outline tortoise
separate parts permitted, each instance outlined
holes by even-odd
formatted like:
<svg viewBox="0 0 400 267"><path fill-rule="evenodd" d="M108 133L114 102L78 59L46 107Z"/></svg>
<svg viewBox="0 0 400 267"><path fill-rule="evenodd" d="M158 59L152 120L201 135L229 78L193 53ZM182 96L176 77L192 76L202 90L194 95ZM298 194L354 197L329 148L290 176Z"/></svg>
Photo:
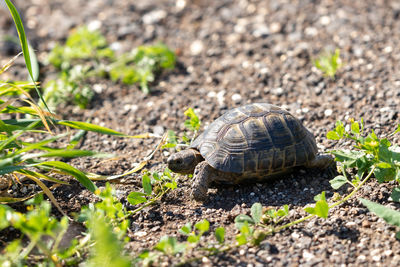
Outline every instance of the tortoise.
<svg viewBox="0 0 400 267"><path fill-rule="evenodd" d="M253 181L265 181L293 170L297 166L304 166L308 168L326 168L333 163L333 159L328 155L319 155L313 134L305 128L299 120L287 111L275 105L264 103L253 103L229 110L209 125L207 129L193 141L190 148L171 155L167 160L168 168L174 172L184 174L194 174L194 180L191 195L196 201L204 201L207 197L207 190L211 183L228 184L235 184Z"/></svg>

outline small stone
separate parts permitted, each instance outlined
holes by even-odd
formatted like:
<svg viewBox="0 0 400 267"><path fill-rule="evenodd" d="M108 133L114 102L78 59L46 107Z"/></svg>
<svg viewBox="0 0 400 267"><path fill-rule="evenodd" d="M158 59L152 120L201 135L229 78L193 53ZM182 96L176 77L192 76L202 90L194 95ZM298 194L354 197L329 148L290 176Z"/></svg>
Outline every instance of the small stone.
<svg viewBox="0 0 400 267"><path fill-rule="evenodd" d="M366 260L366 256L362 255L359 255L357 258L357 260L361 262L365 262Z"/></svg>
<svg viewBox="0 0 400 267"><path fill-rule="evenodd" d="M114 50L112 51L117 51L121 50L122 46L120 42L114 42L110 44L110 49Z"/></svg>
<svg viewBox="0 0 400 267"><path fill-rule="evenodd" d="M201 40L196 40L191 44L190 48L191 54L195 56L200 54L203 51L204 47L204 46Z"/></svg>
<svg viewBox="0 0 400 267"><path fill-rule="evenodd" d="M370 251L370 253L372 256L377 255L381 254L380 253L380 249L374 249Z"/></svg>
<svg viewBox="0 0 400 267"><path fill-rule="evenodd" d="M142 19L144 24L156 24L166 17L167 16L167 12L163 10L154 10L144 15Z"/></svg>
<svg viewBox="0 0 400 267"><path fill-rule="evenodd" d="M298 239L300 236L297 232L293 232L291 235L292 238L294 239Z"/></svg>
<svg viewBox="0 0 400 267"><path fill-rule="evenodd" d="M278 22L274 22L270 24L270 29L271 33L277 33L281 31L282 27L282 25Z"/></svg>
<svg viewBox="0 0 400 267"><path fill-rule="evenodd" d="M391 53L393 50L394 49L390 46L388 46L384 48L383 51L385 53Z"/></svg>
<svg viewBox="0 0 400 267"><path fill-rule="evenodd" d="M347 227L352 227L356 226L356 223L354 222L350 222L352 221L348 222L344 225Z"/></svg>
<svg viewBox="0 0 400 267"><path fill-rule="evenodd" d="M231 95L233 96L231 97L233 102L237 104L241 102L242 98L240 94L234 93L236 94Z"/></svg>
<svg viewBox="0 0 400 267"><path fill-rule="evenodd" d="M139 237L143 237L147 235L147 232L143 231L137 231L139 232L135 232L134 235L135 236Z"/></svg>
<svg viewBox="0 0 400 267"><path fill-rule="evenodd" d="M164 133L164 127L159 125L155 126L154 125L153 132L154 134L160 136L162 136Z"/></svg>
<svg viewBox="0 0 400 267"><path fill-rule="evenodd" d="M272 94L279 96L282 96L284 93L284 89L280 87L276 88L271 90Z"/></svg>
<svg viewBox="0 0 400 267"><path fill-rule="evenodd" d="M316 36L318 34L318 30L316 28L312 27L307 27L305 30L305 34L311 37Z"/></svg>
<svg viewBox="0 0 400 267"><path fill-rule="evenodd" d="M372 257L372 260L377 262L381 260L381 255L376 255Z"/></svg>
<svg viewBox="0 0 400 267"><path fill-rule="evenodd" d="M87 26L88 30L91 31L99 30L101 28L102 24L100 20L95 20L90 22L89 22Z"/></svg>
<svg viewBox="0 0 400 267"><path fill-rule="evenodd" d="M384 255L387 257L391 256L393 253L393 251L391 250L386 250L385 252L384 250Z"/></svg>
<svg viewBox="0 0 400 267"><path fill-rule="evenodd" d="M262 24L263 25L258 25L258 26L253 32L253 36L257 38L263 37L267 37L270 33L270 29L267 26Z"/></svg>
<svg viewBox="0 0 400 267"><path fill-rule="evenodd" d="M322 25L326 25L330 24L331 20L328 16L324 16L320 17L319 21Z"/></svg>
<svg viewBox="0 0 400 267"><path fill-rule="evenodd" d="M371 227L371 223L367 220L364 220L362 223L362 227L369 228Z"/></svg>
<svg viewBox="0 0 400 267"><path fill-rule="evenodd" d="M242 248L239 252L240 255L242 256L246 254L246 251L243 249Z"/></svg>
<svg viewBox="0 0 400 267"><path fill-rule="evenodd" d="M305 260L308 261L309 261L315 258L315 255L306 250L304 250L302 255Z"/></svg>
<svg viewBox="0 0 400 267"><path fill-rule="evenodd" d="M207 257L203 256L205 257L202 257L202 263L206 265L207 266L209 266L210 262L210 261Z"/></svg>
<svg viewBox="0 0 400 267"><path fill-rule="evenodd" d="M179 11L184 9L186 5L186 0L177 0L175 4L175 5L178 10Z"/></svg>
<svg viewBox="0 0 400 267"><path fill-rule="evenodd" d="M327 117L331 116L333 112L333 110L331 109L327 109L324 111L324 115Z"/></svg>

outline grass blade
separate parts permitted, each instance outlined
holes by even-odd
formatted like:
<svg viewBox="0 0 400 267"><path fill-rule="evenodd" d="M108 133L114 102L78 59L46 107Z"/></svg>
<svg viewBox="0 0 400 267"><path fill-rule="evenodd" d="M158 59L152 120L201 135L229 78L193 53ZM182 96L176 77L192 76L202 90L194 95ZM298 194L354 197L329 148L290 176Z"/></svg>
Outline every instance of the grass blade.
<svg viewBox="0 0 400 267"><path fill-rule="evenodd" d="M94 193L97 188L89 178L81 171L63 162L59 161L48 161L41 163L37 164L37 166L44 166L52 168L56 168L60 172L68 174L74 177L84 186L89 190Z"/></svg>
<svg viewBox="0 0 400 267"><path fill-rule="evenodd" d="M17 172L18 173L22 174L26 176L28 175L36 177L42 179L59 184L69 185L69 183L60 180L38 172L27 170L22 170Z"/></svg>
<svg viewBox="0 0 400 267"><path fill-rule="evenodd" d="M24 173L25 176L32 180L40 186L44 193L48 196L50 200L62 214L68 218L69 218L67 214L62 210L54 196L48 187L41 181L36 177L27 173Z"/></svg>
<svg viewBox="0 0 400 267"><path fill-rule="evenodd" d="M93 151L85 150L59 150L57 151L53 151L46 153L40 154L36 154L35 157L59 157L68 158L83 157L87 156L96 157L109 157L114 156L110 154Z"/></svg>
<svg viewBox="0 0 400 267"><path fill-rule="evenodd" d="M96 132L104 134L113 135L124 137L128 137L128 136L124 134L105 127L100 126L85 122L62 120L64 121L57 121L57 124L64 125L69 127L78 129L83 130Z"/></svg>
<svg viewBox="0 0 400 267"><path fill-rule="evenodd" d="M15 24L19 36L20 42L24 57L26 65L27 68L32 81L35 81L32 68L32 64L30 55L28 42L25 33L23 24L19 14L17 10L10 0L4 0L7 5L9 9ZM51 113L51 112L43 98L39 90L36 85L35 83L35 89L40 98L43 102L47 110Z"/></svg>

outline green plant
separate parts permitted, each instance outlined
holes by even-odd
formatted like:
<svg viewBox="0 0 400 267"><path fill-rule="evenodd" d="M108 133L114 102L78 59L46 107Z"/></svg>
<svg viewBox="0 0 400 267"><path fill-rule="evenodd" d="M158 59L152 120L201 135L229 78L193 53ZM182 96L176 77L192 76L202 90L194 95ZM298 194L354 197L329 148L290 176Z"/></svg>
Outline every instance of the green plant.
<svg viewBox="0 0 400 267"><path fill-rule="evenodd" d="M207 251L207 256L210 256L231 249L231 246L225 244L225 228L219 227L215 229L214 235L217 242L213 243L209 243L204 246L200 242L203 235L210 230L210 223L205 219L197 223L194 226L189 222L184 225L179 231L182 235L186 236L186 241L181 242L180 243L176 237L167 236L163 236L151 251L146 250L139 254L135 261L136 262L141 262L143 266L149 266L154 263L159 261L164 256L182 256L179 265L183 265L201 259L198 257L191 258L185 257L190 251L197 250L202 250Z"/></svg>
<svg viewBox="0 0 400 267"><path fill-rule="evenodd" d="M60 246L61 240L68 228L68 218L64 216L60 221L50 214L51 206L49 202L45 202L42 195L38 195L34 198L26 202L28 210L26 214L18 212L4 205L0 205L0 213L1 229L12 227L18 230L30 240L25 247L22 244L21 239L14 239L5 249L6 253L0 255L0 260L1 266L24 266L27 262L28 257L36 249L41 253L37 255L36 260L51 263L55 265L61 261L72 256L76 251L78 241L74 240L67 246Z"/></svg>
<svg viewBox="0 0 400 267"><path fill-rule="evenodd" d="M37 183L48 196L53 203L59 208L50 190L41 180L46 180L55 183L68 184L54 177L54 174L62 174L74 177L89 190L94 192L96 187L86 174L70 165L58 160L54 160L54 158L70 158L86 156L105 156L105 154L90 151L74 149L77 142L76 137L82 137L82 135L72 136L69 141L65 140L71 134L65 133L54 136L50 128L51 125L74 128L84 131L91 131L120 136L125 136L125 135L107 128L98 126L88 123L64 120L57 120L48 112L43 111L30 96L28 92L32 87L36 87L36 83L18 83L2 82L0 89L0 109L2 113L8 114L10 119L2 119L0 122L0 173L4 178L0 189L4 189L12 182L12 178L19 180L23 176ZM13 15L21 41L24 57L29 73L32 73L31 64L27 43L22 24L17 11L10 1L6 1ZM55 142L61 140L68 143L66 146L61 148L54 145ZM12 119L14 113L18 113L22 117L29 115L30 119ZM3 201L11 202L22 200L14 198L2 198ZM1 72L7 70L11 65L13 61L11 59L10 63L1 68ZM11 104L20 102L31 106L15 106ZM29 142L25 137L30 134Z"/></svg>
<svg viewBox="0 0 400 267"><path fill-rule="evenodd" d="M130 214L137 213L145 207L154 203L159 200L168 192L177 188L177 184L174 176L172 176L170 171L167 167L162 174L156 172L152 173L146 172L143 174L142 179L143 192L139 192L135 191L130 193L127 198L128 202L133 205L136 205L144 203L143 205L135 210L130 212Z"/></svg>
<svg viewBox="0 0 400 267"><path fill-rule="evenodd" d="M67 39L65 45L56 45L49 55L48 62L53 65L61 71L58 79L52 80L47 83L44 90L44 99L53 108L61 104L75 104L84 109L95 94L89 87L89 79L92 77L109 77L113 82L120 81L126 84L132 84L139 83L143 92L149 93L150 91L148 84L154 81L155 77L164 69L173 69L176 61L175 54L165 45L161 43L154 45L144 46L140 46L127 53L117 56L109 46L104 36L98 31L93 31L84 26L76 29Z"/></svg>
<svg viewBox="0 0 400 267"><path fill-rule="evenodd" d="M313 61L315 67L321 71L323 72L323 74L333 79L335 78L336 73L338 69L342 67L342 64L340 58L340 50L336 48L334 53L326 51L318 56L318 58Z"/></svg>
<svg viewBox="0 0 400 267"><path fill-rule="evenodd" d="M166 144L164 144L162 148L173 148L177 147L178 149L181 147L186 147L191 144L196 137L201 125L201 122L197 115L192 108L188 108L184 113L184 115L188 117L185 121L184 124L185 128L190 132L184 132L183 137L182 135L182 140L178 140L178 138L175 132L171 130L168 130L167 135L167 140ZM192 137L187 137L190 136Z"/></svg>
<svg viewBox="0 0 400 267"><path fill-rule="evenodd" d="M161 43L151 46L140 46L128 53L126 53L117 58L109 67L109 72L111 80L115 81L119 80L126 84L130 84L139 83L143 92L148 93L150 92L148 84L154 81L155 77L162 69L173 69L176 61L175 54L165 45Z"/></svg>
<svg viewBox="0 0 400 267"><path fill-rule="evenodd" d="M114 52L110 49L104 36L98 30L90 30L85 26L76 29L67 39L65 45L61 46L59 43L53 48L48 57L48 61L54 66L63 70L71 69L74 63L81 61L82 63L86 60L94 60L99 64L100 60L111 59L115 58Z"/></svg>
<svg viewBox="0 0 400 267"><path fill-rule="evenodd" d="M335 155L337 161L341 163L340 167L342 174L331 181L331 185L335 190L348 183L352 187L357 188L364 183L367 178L374 174L375 178L381 183L394 180L398 183L400 182L400 148L396 145L392 145L390 141L386 138L379 138L373 130L369 133L367 137L363 137L364 131L363 119L359 122L352 120L348 131L341 121L337 121L336 128L332 131L328 132L327 137L333 140L348 139L356 143L353 150L335 150L331 152ZM396 226L400 226L400 213L389 208L362 198L361 201L368 209L384 219L387 222ZM399 202L400 194L400 186L393 190L391 197L393 200ZM351 180L347 177L346 172L355 168L357 172ZM393 133L388 135L388 137L392 136L400 132L400 123L397 128ZM400 230L396 235L400 240ZM367 177L363 181L362 178L368 173Z"/></svg>
<svg viewBox="0 0 400 267"><path fill-rule="evenodd" d="M49 81L46 85L44 92L44 99L52 109L56 109L57 106L61 103L70 104L74 104L78 106L83 109L87 107L94 95L94 92L86 81L91 75L89 66L76 65L67 71L62 71L58 79Z"/></svg>
<svg viewBox="0 0 400 267"><path fill-rule="evenodd" d="M76 220L85 224L87 231L82 238L73 238L69 244L62 244L61 240L68 231L69 221L66 216L60 219L50 215L51 207L50 203L42 200L44 195L40 194L26 202L28 213L18 212L4 205L0 205L0 230L12 227L18 230L29 239L29 242L21 242L21 238L17 238L8 244L0 257L0 266L22 266L39 262L48 266L75 266L86 259L85 266L131 266L131 259L123 253L123 246L129 239L126 234L130 222L126 219L127 211L115 197L111 187L107 182L105 190L96 192L102 201L83 208L77 216ZM90 257L81 257L88 254Z"/></svg>

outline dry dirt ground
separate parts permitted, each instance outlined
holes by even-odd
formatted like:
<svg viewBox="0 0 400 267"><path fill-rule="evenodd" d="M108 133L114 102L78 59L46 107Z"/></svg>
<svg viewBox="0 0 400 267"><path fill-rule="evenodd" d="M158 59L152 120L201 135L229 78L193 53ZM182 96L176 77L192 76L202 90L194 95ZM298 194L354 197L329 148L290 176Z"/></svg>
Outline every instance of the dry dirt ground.
<svg viewBox="0 0 400 267"><path fill-rule="evenodd" d="M151 86L152 94L144 95L137 86L126 86L98 80L92 83L100 89L87 111L71 108L58 112L63 117L96 123L131 135L149 132L161 134L169 128L183 134L184 110L193 106L203 123L202 128L230 108L253 102L267 102L282 106L300 118L315 135L321 151L340 146L326 139L326 132L333 128L336 120L363 117L367 128L375 128L378 135L384 135L394 130L399 121L400 91L400 4L396 1L299 1L277 0L266 1L148 0L144 1L80 0L69 1L49 0L14 1L23 16L30 40L41 61L57 42L63 42L73 27L85 24L97 25L108 41L123 52L139 45L162 41L178 53L178 63L175 70L165 73ZM356 198L363 197L399 209L399 205L387 201L394 184L379 184L372 180L348 203L333 210L328 219L314 219L269 237L258 247L244 247L195 262L190 265L241 266L400 266L400 243L394 236L396 230L368 211ZM257 201L266 206L278 206L288 204L292 210L288 220L293 220L305 214L303 206L313 202L313 196L324 190L332 197L328 172L301 170L273 183L244 186L222 187L211 190L209 200L202 204L191 201L189 197L191 181L183 176L179 179L179 187L154 206L144 210L132 220L132 234L129 249L134 254L145 248L151 248L164 235L180 236L178 230L188 221L195 222L204 218L210 221L212 230L221 225L227 229L227 238L234 242L234 219L236 215L249 212L251 205ZM106 161L87 159L71 161L75 166L85 170L105 174L118 174L130 169L153 149L158 140L121 139L89 133L81 148L111 152L121 156L117 161ZM54 192L61 205L70 213L95 199L77 183L70 187L60 186ZM311 61L323 50L339 48L344 65L338 72L335 80L323 77ZM140 190L141 178L140 173L125 178L125 184L114 184L122 200L133 190ZM167 152L157 154L147 167L151 171L162 170L166 165ZM1 18L1 35L12 32L3 12ZM18 61L11 74L20 75L23 70L22 61ZM8 58L15 51L2 49L1 60ZM42 71L43 80L48 79L48 73ZM394 137L393 142L399 144L399 138Z"/></svg>

